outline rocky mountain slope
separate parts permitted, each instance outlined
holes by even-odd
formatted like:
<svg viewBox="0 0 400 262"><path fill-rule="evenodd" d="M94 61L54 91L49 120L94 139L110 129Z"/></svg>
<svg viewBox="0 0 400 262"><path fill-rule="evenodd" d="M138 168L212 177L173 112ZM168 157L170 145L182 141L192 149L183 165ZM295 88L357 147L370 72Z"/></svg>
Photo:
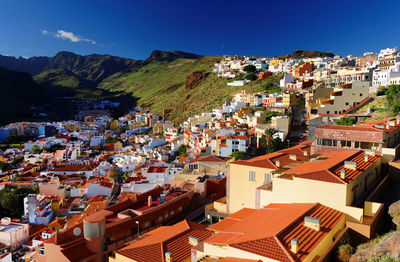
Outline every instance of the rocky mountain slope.
<svg viewBox="0 0 400 262"><path fill-rule="evenodd" d="M298 59L305 58L324 57L334 57L334 55L333 53L317 51L298 50L295 51L291 53L292 54L282 56L282 58L294 58Z"/></svg>

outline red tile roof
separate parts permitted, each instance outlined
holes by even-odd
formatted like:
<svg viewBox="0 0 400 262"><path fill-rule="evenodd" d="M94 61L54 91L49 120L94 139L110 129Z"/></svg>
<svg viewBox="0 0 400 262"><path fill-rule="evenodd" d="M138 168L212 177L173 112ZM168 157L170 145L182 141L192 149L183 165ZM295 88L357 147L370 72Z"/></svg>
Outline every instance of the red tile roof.
<svg viewBox="0 0 400 262"><path fill-rule="evenodd" d="M272 153L257 157L247 160L239 160L231 163L235 164L251 166L263 168L273 169L277 169L276 162L279 160L282 167L287 165L293 163L304 161L308 159L308 156L304 156L304 152L307 152L307 155L309 155L310 150L310 146L307 144L302 144L286 149L282 150ZM290 155L296 155L296 160L290 159Z"/></svg>
<svg viewBox="0 0 400 262"><path fill-rule="evenodd" d="M271 204L261 209L243 209L229 216L223 220L209 227L209 229L217 233L204 242L219 245L226 245L265 257L280 261L294 261L303 260L313 249L337 224L345 215L341 212L336 210L322 205L318 203L314 204L308 203L293 203L289 204ZM321 230L319 231L304 226L304 216L309 216L320 219L321 223ZM290 242L293 237L299 240L299 250L296 255L290 251Z"/></svg>
<svg viewBox="0 0 400 262"><path fill-rule="evenodd" d="M352 182L354 180L377 161L381 156L368 156L368 162L364 161L365 152L361 150L350 150L352 151L335 152L327 153L321 155L313 161L307 162L284 171L283 174L292 175L296 177L327 182L343 184ZM344 161L349 161L356 162L357 166L356 170L349 169L344 167ZM341 174L340 173L342 169L345 169L346 173L344 180L340 178Z"/></svg>
<svg viewBox="0 0 400 262"><path fill-rule="evenodd" d="M156 229L147 233L145 238L135 242L128 246L115 252L130 259L140 262L164 261L164 255L167 251L171 253L174 261L184 261L190 258L192 245L189 244L189 237L192 236L197 238L201 241L211 236L213 232L206 229L206 226L185 220L172 226L167 226Z"/></svg>

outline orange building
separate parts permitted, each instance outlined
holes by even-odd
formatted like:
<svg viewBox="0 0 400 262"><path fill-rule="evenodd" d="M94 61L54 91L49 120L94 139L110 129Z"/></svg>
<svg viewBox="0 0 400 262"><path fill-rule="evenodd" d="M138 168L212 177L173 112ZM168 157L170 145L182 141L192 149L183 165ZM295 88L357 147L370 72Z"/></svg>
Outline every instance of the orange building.
<svg viewBox="0 0 400 262"><path fill-rule="evenodd" d="M295 78L298 78L302 76L307 73L312 72L313 68L312 64L308 63L304 63L306 64L303 64L295 68L295 75L294 73Z"/></svg>
<svg viewBox="0 0 400 262"><path fill-rule="evenodd" d="M37 261L106 261L109 254L123 247L127 242L135 239L140 232L145 232L165 224L169 223L173 220L178 219L180 215L190 211L190 206L194 193L192 192L178 191L172 191L168 194L164 194L162 188L157 188L149 194L143 194L135 197L135 199L130 198L84 217L82 221L61 232L55 233L49 240L38 247Z"/></svg>

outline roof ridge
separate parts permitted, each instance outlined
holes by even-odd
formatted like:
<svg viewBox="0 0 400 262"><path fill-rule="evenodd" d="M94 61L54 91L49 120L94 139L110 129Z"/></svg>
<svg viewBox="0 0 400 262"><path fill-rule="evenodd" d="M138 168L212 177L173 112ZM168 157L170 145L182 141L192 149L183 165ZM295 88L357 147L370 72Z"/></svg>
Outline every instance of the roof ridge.
<svg viewBox="0 0 400 262"><path fill-rule="evenodd" d="M295 261L289 252L281 242L277 236L273 236L274 239L278 244L287 256L289 259L290 260L294 262L295 262Z"/></svg>
<svg viewBox="0 0 400 262"><path fill-rule="evenodd" d="M343 184L347 184L349 182L347 182L343 179L342 179L335 174L330 170L328 168L327 172L330 174L337 180L341 183Z"/></svg>

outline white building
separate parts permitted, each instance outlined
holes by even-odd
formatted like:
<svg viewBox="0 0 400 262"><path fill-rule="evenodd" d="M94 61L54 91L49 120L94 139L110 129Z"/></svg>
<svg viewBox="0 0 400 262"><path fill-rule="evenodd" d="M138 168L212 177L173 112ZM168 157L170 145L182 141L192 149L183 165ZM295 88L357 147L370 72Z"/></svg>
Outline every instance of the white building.
<svg viewBox="0 0 400 262"><path fill-rule="evenodd" d="M23 243L29 239L29 224L25 224L21 223L11 222L11 219L7 217L1 219L0 232L0 243L10 247L12 249L10 250L15 250L20 247Z"/></svg>

